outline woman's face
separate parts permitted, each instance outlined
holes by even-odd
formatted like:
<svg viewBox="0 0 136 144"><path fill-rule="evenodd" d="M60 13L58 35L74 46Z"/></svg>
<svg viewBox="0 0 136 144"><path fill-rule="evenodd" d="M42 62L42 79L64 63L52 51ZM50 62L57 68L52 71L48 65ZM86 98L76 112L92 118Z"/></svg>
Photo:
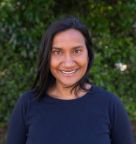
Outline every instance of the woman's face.
<svg viewBox="0 0 136 144"><path fill-rule="evenodd" d="M86 72L88 64L88 53L85 42L85 39L81 32L77 30L73 29L68 29L68 30L61 32L57 33L54 37L52 45L51 59L50 64L50 70L53 76L55 77L57 86L63 86L61 87L71 86L77 82L83 77Z"/></svg>

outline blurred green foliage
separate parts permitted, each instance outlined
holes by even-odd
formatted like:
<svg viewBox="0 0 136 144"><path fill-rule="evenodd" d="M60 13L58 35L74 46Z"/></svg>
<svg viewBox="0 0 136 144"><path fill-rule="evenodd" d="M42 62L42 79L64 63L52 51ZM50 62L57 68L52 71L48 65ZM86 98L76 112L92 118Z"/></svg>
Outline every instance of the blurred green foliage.
<svg viewBox="0 0 136 144"><path fill-rule="evenodd" d="M136 0L125 1L123 0L95 0L79 0L81 1L75 0L64 1L58 0L2 0L0 3L0 122L7 122L17 98L25 91L30 88L36 73L36 58L40 43L41 38L48 25L54 20L65 15L73 15L79 17L89 28L93 39L95 58L93 68L89 71L90 78L95 84L103 87L119 96L123 102L131 119L136 119L136 100L135 96L136 90L136 42L136 28L133 26L136 25Z"/></svg>

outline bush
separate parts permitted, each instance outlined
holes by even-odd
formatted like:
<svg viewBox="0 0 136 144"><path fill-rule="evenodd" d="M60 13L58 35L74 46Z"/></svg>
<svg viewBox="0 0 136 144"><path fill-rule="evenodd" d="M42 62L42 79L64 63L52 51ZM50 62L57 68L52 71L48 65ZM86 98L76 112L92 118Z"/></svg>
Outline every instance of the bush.
<svg viewBox="0 0 136 144"><path fill-rule="evenodd" d="M136 83L135 85L136 77L135 78L136 69L135 65L136 59L136 43L135 39L136 35L136 32L133 27L135 21L136 1L126 1L125 3L121 0L115 3L111 1L111 2L87 0L88 1L80 1L80 3L76 0L63 1L57 0L35 0L31 1L27 0L13 0L7 1L3 0L0 4L0 15L1 19L0 24L0 32L1 34L0 41L0 93L1 97L0 102L0 122L7 122L12 109L18 97L23 92L29 89L35 76L36 61L36 57L40 42L41 37L43 32L46 28L51 22L53 20L64 15L74 15L80 17L90 29L92 34L94 46L95 59L93 68L90 71L90 78L95 84L103 87L108 90L113 92L119 96L125 105L131 119L136 119L136 103L135 95ZM121 69L124 67L124 70Z"/></svg>

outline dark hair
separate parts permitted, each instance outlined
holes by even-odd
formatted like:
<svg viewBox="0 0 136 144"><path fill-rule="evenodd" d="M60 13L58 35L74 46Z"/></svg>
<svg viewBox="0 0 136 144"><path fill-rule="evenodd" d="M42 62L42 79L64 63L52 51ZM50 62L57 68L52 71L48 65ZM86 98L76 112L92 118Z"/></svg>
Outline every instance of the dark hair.
<svg viewBox="0 0 136 144"><path fill-rule="evenodd" d="M89 84L89 81L87 75L89 70L92 65L93 60L92 43L91 38L89 34L88 30L85 25L80 22L79 19L78 19L74 17L69 17L62 19L55 22L50 25L43 36L41 43L40 51L39 52L37 72L36 78L32 87L32 91L33 89L36 93L36 97L39 100L44 97L49 87L53 85L55 83L55 79L51 73L50 70L50 61L51 53L52 43L54 36L58 33L72 28L77 30L81 32L83 35L85 39L86 45L88 51L89 61L87 70L85 74L80 81L77 82L74 86L72 90L73 92L73 89L76 95L78 86L82 89L87 91L87 90L84 85L87 81Z"/></svg>

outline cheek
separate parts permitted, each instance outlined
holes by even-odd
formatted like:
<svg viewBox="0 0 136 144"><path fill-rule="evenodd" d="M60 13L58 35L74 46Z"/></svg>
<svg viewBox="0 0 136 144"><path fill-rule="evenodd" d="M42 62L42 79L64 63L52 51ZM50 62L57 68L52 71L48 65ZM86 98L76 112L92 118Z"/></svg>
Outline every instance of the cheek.
<svg viewBox="0 0 136 144"><path fill-rule="evenodd" d="M55 70L58 66L59 64L59 59L53 58L51 58L50 63L50 68L51 72Z"/></svg>
<svg viewBox="0 0 136 144"><path fill-rule="evenodd" d="M56 64L53 62L55 62L53 58L51 56L50 63L50 69L52 73L52 68L53 70Z"/></svg>
<svg viewBox="0 0 136 144"><path fill-rule="evenodd" d="M55 59L57 58L51 58L50 63L50 71L51 73L55 79L59 79L60 75L59 71L58 73L59 67L59 65L61 62L59 58Z"/></svg>
<svg viewBox="0 0 136 144"><path fill-rule="evenodd" d="M88 66L89 58L87 54L82 55L79 59L80 65L85 67Z"/></svg>

